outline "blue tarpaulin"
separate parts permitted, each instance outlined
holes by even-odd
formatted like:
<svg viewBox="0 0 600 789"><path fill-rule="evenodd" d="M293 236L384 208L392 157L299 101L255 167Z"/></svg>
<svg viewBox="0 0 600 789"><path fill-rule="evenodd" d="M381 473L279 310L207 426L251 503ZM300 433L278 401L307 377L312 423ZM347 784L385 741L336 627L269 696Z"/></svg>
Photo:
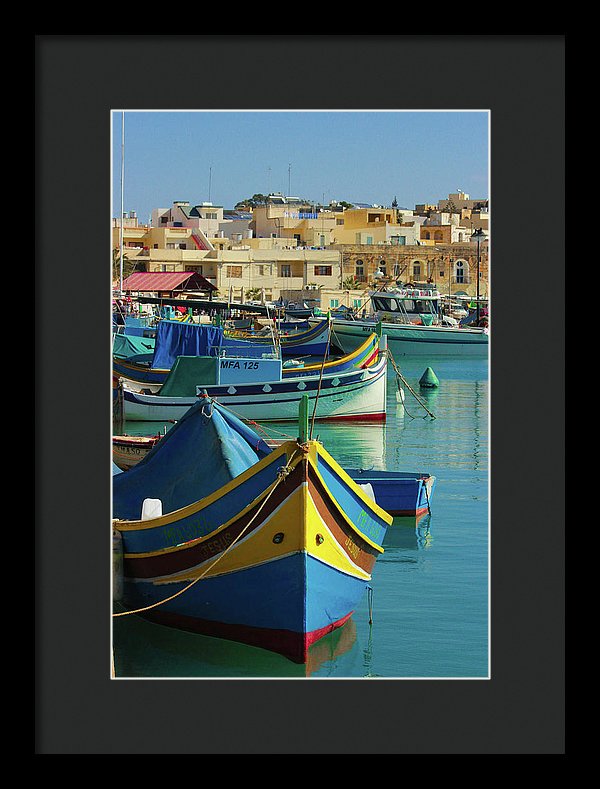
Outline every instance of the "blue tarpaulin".
<svg viewBox="0 0 600 789"><path fill-rule="evenodd" d="M186 323L178 321L161 321L158 326L156 337L152 367L159 369L171 369L177 356L218 356L224 353L228 356L237 356L253 358L260 358L265 354L276 353L273 345L266 343L262 344L226 337L223 328L205 324Z"/></svg>
<svg viewBox="0 0 600 789"><path fill-rule="evenodd" d="M199 500L226 484L273 451L254 431L230 412L209 399L202 399L193 405L139 463L125 472L113 475L113 518L139 520L144 499L161 499L163 515Z"/></svg>
<svg viewBox="0 0 600 789"><path fill-rule="evenodd" d="M212 356L219 355L218 350L222 344L223 336L223 329L212 325L188 323L162 320L158 326L152 368L170 369L178 356Z"/></svg>

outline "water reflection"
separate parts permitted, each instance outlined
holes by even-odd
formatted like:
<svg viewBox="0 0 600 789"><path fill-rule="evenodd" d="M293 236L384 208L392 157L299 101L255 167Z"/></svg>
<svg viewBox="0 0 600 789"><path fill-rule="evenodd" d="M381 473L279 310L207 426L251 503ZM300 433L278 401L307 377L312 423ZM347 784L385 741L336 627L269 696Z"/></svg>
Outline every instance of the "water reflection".
<svg viewBox="0 0 600 789"><path fill-rule="evenodd" d="M296 664L276 653L239 643L175 629L152 623L136 615L114 619L113 635L115 674L117 679L137 677L156 678L198 678L257 677L261 678L278 677L309 677L315 674L328 676L328 664L333 675L336 660L352 649L356 642L356 624L352 617L341 627L321 639L310 647L306 664ZM117 606L115 610L125 610Z"/></svg>
<svg viewBox="0 0 600 789"><path fill-rule="evenodd" d="M388 528L383 542L384 552L383 556L388 557L402 550L416 551L430 549L432 544L431 525L431 516L428 512L416 517L396 517Z"/></svg>

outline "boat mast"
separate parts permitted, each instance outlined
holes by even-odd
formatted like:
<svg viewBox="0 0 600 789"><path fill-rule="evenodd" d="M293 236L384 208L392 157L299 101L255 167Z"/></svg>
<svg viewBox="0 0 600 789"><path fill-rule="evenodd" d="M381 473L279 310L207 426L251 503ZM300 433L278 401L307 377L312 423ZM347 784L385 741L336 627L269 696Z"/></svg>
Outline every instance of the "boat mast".
<svg viewBox="0 0 600 789"><path fill-rule="evenodd" d="M121 205L120 228L120 296L123 297L123 227L124 205L123 193L124 187L124 111L122 111L121 139Z"/></svg>

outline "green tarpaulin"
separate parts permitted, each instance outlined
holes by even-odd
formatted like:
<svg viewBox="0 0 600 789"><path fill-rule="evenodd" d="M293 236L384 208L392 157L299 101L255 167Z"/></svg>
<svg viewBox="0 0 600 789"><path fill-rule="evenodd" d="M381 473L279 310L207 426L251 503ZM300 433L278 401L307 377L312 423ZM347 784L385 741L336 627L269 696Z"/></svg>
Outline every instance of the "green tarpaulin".
<svg viewBox="0 0 600 789"><path fill-rule="evenodd" d="M219 359L215 357L199 356L178 356L175 361L160 391L160 395L166 397L190 397L196 395L196 387L213 385L217 383L217 366Z"/></svg>

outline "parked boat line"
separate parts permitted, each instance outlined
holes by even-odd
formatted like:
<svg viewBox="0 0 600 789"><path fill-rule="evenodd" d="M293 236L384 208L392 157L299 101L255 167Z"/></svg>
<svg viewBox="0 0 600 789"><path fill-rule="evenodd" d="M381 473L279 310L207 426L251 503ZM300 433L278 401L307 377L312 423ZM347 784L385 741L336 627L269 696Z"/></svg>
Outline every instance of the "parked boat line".
<svg viewBox="0 0 600 789"><path fill-rule="evenodd" d="M308 330L294 332L290 341L268 328L265 332L227 331L222 326L183 320L159 320L153 337L119 332L113 336L113 389L121 401L124 421L166 423L162 433L148 436L113 435L113 528L122 549L121 610L112 616L137 615L166 626L240 642L278 653L295 663L307 664L311 646L347 623L370 583L377 559L384 551L383 540L395 517L421 518L430 514L437 478L424 471L388 471L340 465L313 433L314 422L386 422L388 360L400 382L404 380L394 356L413 355L419 343L427 356L487 353L487 330L338 318L310 318ZM296 423L297 438L265 440L252 426L271 422ZM301 349L321 361L307 363L292 356L292 348ZM410 389L431 417L428 405Z"/></svg>

